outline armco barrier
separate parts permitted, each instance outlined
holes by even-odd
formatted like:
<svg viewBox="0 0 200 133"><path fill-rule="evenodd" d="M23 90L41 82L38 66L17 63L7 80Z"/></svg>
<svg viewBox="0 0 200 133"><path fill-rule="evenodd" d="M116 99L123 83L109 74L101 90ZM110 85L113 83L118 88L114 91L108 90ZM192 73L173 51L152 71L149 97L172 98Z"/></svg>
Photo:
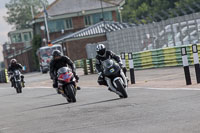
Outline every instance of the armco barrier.
<svg viewBox="0 0 200 133"><path fill-rule="evenodd" d="M95 64L96 60L94 59L85 59L83 60L84 68L83 66L84 71L83 69L85 75L90 74L88 73L92 74L96 73Z"/></svg>
<svg viewBox="0 0 200 133"><path fill-rule="evenodd" d="M76 66L76 68L83 68L84 67L83 60L78 60L74 62Z"/></svg>
<svg viewBox="0 0 200 133"><path fill-rule="evenodd" d="M5 70L1 70L0 73L0 83L8 83L9 80L8 77L7 69L3 69Z"/></svg>

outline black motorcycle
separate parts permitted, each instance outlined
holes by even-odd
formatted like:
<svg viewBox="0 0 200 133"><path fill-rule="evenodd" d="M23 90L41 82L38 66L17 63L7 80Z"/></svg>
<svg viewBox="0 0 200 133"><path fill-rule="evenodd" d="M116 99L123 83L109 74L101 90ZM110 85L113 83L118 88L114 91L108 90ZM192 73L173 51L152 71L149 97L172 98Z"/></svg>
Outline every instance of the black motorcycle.
<svg viewBox="0 0 200 133"><path fill-rule="evenodd" d="M10 73L11 78L13 83L12 83L14 87L15 88L17 93L22 93L22 88L24 85L23 86L24 82L22 82L22 77L21 79L22 74L21 73L19 70L15 70L14 72Z"/></svg>
<svg viewBox="0 0 200 133"><path fill-rule="evenodd" d="M105 77L105 79L110 89L118 95L119 95L120 98L126 98L128 97L127 92L127 79L122 69L118 64L119 63L117 63L111 59L108 59L102 62L103 64L103 71L104 69L103 73Z"/></svg>

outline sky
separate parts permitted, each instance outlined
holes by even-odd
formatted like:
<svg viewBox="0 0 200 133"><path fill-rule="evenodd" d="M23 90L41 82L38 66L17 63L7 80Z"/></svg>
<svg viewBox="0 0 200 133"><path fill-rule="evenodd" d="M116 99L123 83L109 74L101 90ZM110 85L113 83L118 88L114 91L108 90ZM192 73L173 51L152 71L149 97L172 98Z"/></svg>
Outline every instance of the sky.
<svg viewBox="0 0 200 133"><path fill-rule="evenodd" d="M4 19L3 16L6 16L6 11L5 4L9 2L9 0L0 0L0 61L2 61L2 54L1 45L8 41L8 39L7 35L9 31L11 31L13 26L9 25ZM56 0L48 0L49 3L51 3Z"/></svg>
<svg viewBox="0 0 200 133"><path fill-rule="evenodd" d="M7 41L8 41L7 33L13 29L10 28L14 27L10 25L4 20L3 16L6 16L6 11L5 4L9 2L9 0L0 0L0 44L2 44L6 42ZM55 0L48 0L49 3L51 3Z"/></svg>

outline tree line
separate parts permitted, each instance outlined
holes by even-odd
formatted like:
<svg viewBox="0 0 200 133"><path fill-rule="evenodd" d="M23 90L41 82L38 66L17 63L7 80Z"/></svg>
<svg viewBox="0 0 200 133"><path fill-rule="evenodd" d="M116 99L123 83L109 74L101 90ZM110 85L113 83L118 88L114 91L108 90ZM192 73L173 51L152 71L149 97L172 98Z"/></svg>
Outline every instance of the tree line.
<svg viewBox="0 0 200 133"><path fill-rule="evenodd" d="M181 16L185 14L190 14L194 12L199 12L200 10L200 1L198 0L126 0L126 3L123 8L122 12L123 22L126 22L140 24L140 23L144 24L154 22L152 21L156 22L167 19L168 18L179 16Z"/></svg>

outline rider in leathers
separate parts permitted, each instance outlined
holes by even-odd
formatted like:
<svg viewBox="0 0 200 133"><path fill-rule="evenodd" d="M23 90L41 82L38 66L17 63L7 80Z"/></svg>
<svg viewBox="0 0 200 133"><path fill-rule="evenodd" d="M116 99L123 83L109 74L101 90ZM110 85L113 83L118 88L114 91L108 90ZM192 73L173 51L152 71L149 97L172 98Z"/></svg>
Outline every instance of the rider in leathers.
<svg viewBox="0 0 200 133"><path fill-rule="evenodd" d="M122 64L121 58L111 51L107 50L106 49L104 44L98 44L96 48L97 55L96 56L96 69L99 75L98 81L99 85L106 85L107 87L107 83L104 78L102 65L102 61L103 61L110 58L110 59L114 59L119 65L123 70L126 76L126 68L123 68L123 62Z"/></svg>
<svg viewBox="0 0 200 133"><path fill-rule="evenodd" d="M23 67L19 62L18 64L16 59L11 59L9 67L8 68L8 72L10 76L15 70L22 70L23 68ZM11 87L15 86L14 85L13 77L10 78L11 83ZM24 81L24 77L25 76L21 75L21 79L23 83L25 83ZM24 84L23 85L22 83L23 87L24 87Z"/></svg>
<svg viewBox="0 0 200 133"><path fill-rule="evenodd" d="M75 71L75 66L71 59L70 58L66 56L62 56L60 51L58 50L54 50L53 53L53 58L50 63L50 76L52 80L53 78L53 87L56 88L58 87L57 76L57 72L59 68L67 66L67 65L70 66L71 69L77 81L79 80L79 78ZM80 89L80 87L76 88L79 89Z"/></svg>

